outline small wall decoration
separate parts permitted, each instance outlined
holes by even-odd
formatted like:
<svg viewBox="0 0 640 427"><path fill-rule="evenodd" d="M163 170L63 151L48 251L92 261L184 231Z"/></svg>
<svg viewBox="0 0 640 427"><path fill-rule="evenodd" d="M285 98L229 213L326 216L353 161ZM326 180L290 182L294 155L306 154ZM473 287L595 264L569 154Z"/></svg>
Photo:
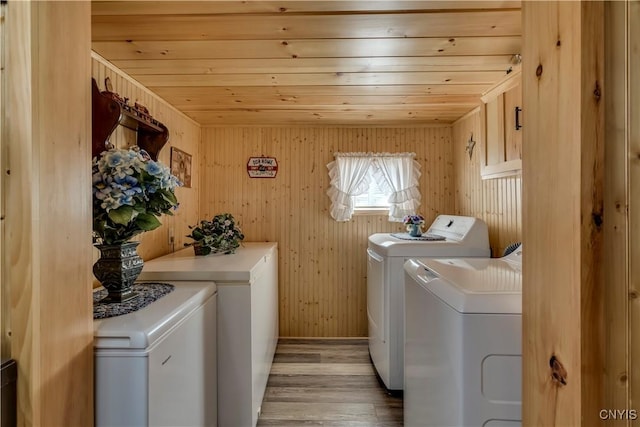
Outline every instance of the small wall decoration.
<svg viewBox="0 0 640 427"><path fill-rule="evenodd" d="M171 173L177 177L183 184L184 187L191 188L191 166L192 156L189 154L181 150L171 146Z"/></svg>
<svg viewBox="0 0 640 427"><path fill-rule="evenodd" d="M476 142L473 138L473 133L471 133L471 135L468 141L467 140L467 145L465 149L465 151L467 151L469 155L469 159L471 160L472 158L473 150L476 143Z"/></svg>
<svg viewBox="0 0 640 427"><path fill-rule="evenodd" d="M272 157L266 157L263 156L259 157L253 157L249 158L247 165L247 172L251 178L275 178L277 174L278 166L276 158Z"/></svg>

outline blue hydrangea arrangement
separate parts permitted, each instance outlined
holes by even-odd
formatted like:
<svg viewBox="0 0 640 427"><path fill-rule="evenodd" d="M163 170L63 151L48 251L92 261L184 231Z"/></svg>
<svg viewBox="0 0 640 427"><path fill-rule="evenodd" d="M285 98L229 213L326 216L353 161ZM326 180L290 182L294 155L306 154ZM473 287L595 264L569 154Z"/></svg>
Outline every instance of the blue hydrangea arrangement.
<svg viewBox="0 0 640 427"><path fill-rule="evenodd" d="M93 231L98 243L110 245L126 242L138 234L155 229L161 225L158 217L162 214L172 215L172 211L179 207L174 190L181 185L180 181L172 175L168 167L159 162L153 161L146 152L135 147L131 149L113 148L103 152L93 160Z"/></svg>

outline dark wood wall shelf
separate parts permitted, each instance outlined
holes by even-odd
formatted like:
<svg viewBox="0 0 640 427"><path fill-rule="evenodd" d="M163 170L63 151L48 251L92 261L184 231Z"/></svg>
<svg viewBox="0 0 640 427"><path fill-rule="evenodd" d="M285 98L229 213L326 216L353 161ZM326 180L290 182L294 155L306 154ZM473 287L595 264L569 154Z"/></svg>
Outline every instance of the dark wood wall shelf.
<svg viewBox="0 0 640 427"><path fill-rule="evenodd" d="M92 78L92 156L95 157L105 150L108 139L119 124L137 132L137 145L149 153L150 157L154 160L158 159L159 152L168 141L169 137L168 129L160 122L147 120L133 111L131 106L125 105L99 90L96 81Z"/></svg>
<svg viewBox="0 0 640 427"><path fill-rule="evenodd" d="M122 110L121 113L122 115L119 121L119 124L129 129L136 131L142 130L142 131L162 133L163 129L159 126L152 123L146 122L136 115L126 110Z"/></svg>

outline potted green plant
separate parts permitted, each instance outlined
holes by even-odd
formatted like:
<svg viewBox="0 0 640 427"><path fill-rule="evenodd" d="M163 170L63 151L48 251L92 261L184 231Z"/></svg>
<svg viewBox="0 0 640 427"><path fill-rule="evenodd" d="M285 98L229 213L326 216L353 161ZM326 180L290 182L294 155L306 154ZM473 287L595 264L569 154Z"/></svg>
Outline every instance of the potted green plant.
<svg viewBox="0 0 640 427"><path fill-rule="evenodd" d="M213 234L214 236L213 224L211 221L205 220L201 220L200 223L194 226L189 226L191 233L185 236L194 240L189 244L185 244L185 246L193 246L195 255L207 255L211 253L211 247L214 241Z"/></svg>
<svg viewBox="0 0 640 427"><path fill-rule="evenodd" d="M193 242L185 244L185 246L193 246L195 255L207 255L211 253L220 253L229 254L234 253L239 246L244 237L243 233L230 213L217 214L210 220L201 220L196 226L189 226L191 233L185 237L193 238Z"/></svg>

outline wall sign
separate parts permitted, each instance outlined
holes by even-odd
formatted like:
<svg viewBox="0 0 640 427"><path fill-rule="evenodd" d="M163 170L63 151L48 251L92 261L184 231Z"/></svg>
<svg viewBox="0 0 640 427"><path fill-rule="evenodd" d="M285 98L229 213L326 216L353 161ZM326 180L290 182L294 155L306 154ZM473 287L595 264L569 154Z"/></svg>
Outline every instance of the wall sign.
<svg viewBox="0 0 640 427"><path fill-rule="evenodd" d="M251 178L275 178L278 170L278 166L276 158L272 157L252 157L248 159L247 168L247 172Z"/></svg>

